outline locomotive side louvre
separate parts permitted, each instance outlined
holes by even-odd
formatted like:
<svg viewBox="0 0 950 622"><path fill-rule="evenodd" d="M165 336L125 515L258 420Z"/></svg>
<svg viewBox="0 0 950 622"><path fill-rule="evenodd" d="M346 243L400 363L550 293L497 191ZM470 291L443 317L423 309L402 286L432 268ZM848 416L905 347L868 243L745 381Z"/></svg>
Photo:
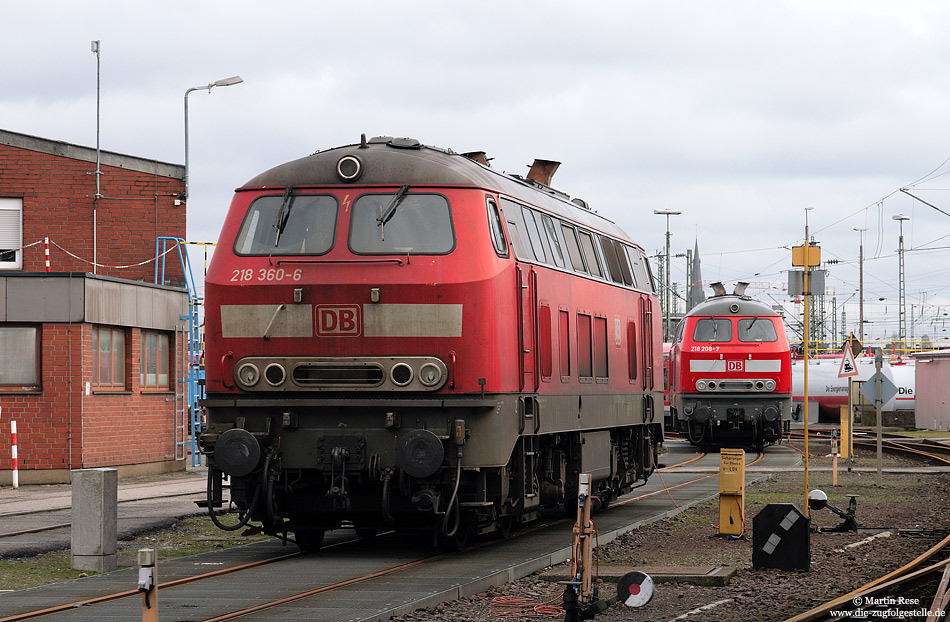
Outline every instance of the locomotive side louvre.
<svg viewBox="0 0 950 622"><path fill-rule="evenodd" d="M449 542L471 532L502 530L570 497L577 472L591 470L604 503L649 477L663 429L654 405L663 397L652 378L659 367L659 314L644 253L614 225L544 186L500 174L461 156L404 139L377 139L319 153L265 172L236 191L206 281L206 429L199 440L209 462L209 504L216 503L225 480L244 519L260 521L269 533L295 531L303 548L318 546L323 531L349 522L365 532L388 526L431 528ZM575 267L565 233L594 245ZM526 231L526 216L538 229Z"/></svg>
<svg viewBox="0 0 950 622"><path fill-rule="evenodd" d="M781 439L782 434L788 431L791 418L791 353L781 316L768 306L743 295L728 295L721 293L693 308L677 327L668 362L671 418L674 429L685 431L691 443L701 445L716 442L751 443L758 450Z"/></svg>

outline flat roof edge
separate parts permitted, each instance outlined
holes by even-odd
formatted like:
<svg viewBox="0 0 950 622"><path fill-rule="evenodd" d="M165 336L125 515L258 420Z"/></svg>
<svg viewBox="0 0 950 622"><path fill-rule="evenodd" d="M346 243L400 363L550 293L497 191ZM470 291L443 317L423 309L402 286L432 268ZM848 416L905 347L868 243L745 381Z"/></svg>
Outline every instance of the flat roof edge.
<svg viewBox="0 0 950 622"><path fill-rule="evenodd" d="M0 130L0 144L61 157L92 163L96 163L96 149L54 140L4 130ZM148 174L153 174L173 179L184 180L184 166L160 161L101 150L99 160L102 165L125 169Z"/></svg>

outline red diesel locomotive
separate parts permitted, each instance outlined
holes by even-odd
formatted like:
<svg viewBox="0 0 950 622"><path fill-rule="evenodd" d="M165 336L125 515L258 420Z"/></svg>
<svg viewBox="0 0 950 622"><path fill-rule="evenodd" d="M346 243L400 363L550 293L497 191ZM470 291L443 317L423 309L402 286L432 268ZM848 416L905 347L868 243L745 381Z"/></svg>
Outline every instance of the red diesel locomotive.
<svg viewBox="0 0 950 622"><path fill-rule="evenodd" d="M468 535L507 530L560 503L576 508L578 473L591 472L596 499L604 505L651 475L662 430L660 316L645 253L613 223L548 185L557 162L537 161L525 179L490 169L483 153L461 155L410 139L364 136L360 143L326 150L263 172L236 191L206 278L206 371L205 428L199 439L209 467L208 505L237 507L237 524L212 515L219 527L236 529L253 519L269 534L292 533L303 550L319 548L325 530L351 525L363 537L383 528L431 530L435 540L460 548Z"/></svg>
<svg viewBox="0 0 950 622"><path fill-rule="evenodd" d="M782 434L788 431L791 415L791 354L782 317L767 305L744 296L745 284L740 283L734 295L726 295L722 285L718 283L713 285L716 295L692 309L679 324L672 346L668 367L671 416L674 430L683 430L692 444L707 446L710 442L749 442L758 450L781 439Z"/></svg>

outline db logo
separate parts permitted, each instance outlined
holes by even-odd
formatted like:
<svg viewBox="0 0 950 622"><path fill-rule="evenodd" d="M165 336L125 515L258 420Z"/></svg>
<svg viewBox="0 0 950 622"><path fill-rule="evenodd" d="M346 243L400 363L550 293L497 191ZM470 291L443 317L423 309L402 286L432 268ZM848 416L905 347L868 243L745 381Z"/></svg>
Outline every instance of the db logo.
<svg viewBox="0 0 950 622"><path fill-rule="evenodd" d="M316 309L317 332L318 336L355 336L361 334L361 324L360 307L355 305L338 306L324 305L318 305Z"/></svg>
<svg viewBox="0 0 950 622"><path fill-rule="evenodd" d="M727 361L727 372L743 372L744 368L742 360L736 360L734 361Z"/></svg>

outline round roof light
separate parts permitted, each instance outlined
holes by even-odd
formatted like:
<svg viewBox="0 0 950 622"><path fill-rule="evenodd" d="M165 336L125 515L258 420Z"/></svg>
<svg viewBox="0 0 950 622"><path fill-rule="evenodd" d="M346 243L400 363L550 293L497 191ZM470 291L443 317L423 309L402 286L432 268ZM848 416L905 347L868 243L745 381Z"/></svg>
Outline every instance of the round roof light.
<svg viewBox="0 0 950 622"><path fill-rule="evenodd" d="M338 162L336 167L338 175L343 182L354 182L362 175L362 164L359 158L351 155L348 155L341 158Z"/></svg>

